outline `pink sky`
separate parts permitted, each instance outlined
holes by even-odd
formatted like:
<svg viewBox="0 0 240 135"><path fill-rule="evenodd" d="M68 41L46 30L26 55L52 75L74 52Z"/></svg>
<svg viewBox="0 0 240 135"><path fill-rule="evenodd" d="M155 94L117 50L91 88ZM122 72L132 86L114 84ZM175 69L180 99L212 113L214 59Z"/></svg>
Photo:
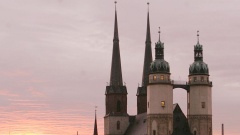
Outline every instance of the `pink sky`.
<svg viewBox="0 0 240 135"><path fill-rule="evenodd" d="M110 70L112 51L113 25L114 17L114 1L103 0L3 0L0 3L0 104L0 135L23 135L75 135L78 130L80 135L88 135L93 133L94 111L94 105L98 106L98 126L99 134L103 135L103 119L105 112L105 87L110 78ZM240 40L240 0L204 0L198 1L180 0L150 0L150 18L152 41L152 48L158 37L158 27L161 26L161 39L165 44L165 58L170 64L173 80L187 80L189 66L193 61L193 45L197 42L196 31L200 29L200 42L203 46L204 52L204 61L208 64L210 71L210 77L213 82L213 134L221 135L221 124L225 123L225 134L232 135L239 135L240 90L240 50L239 46ZM120 0L117 6L123 79L128 89L128 112L131 116L136 114L136 99L137 85L141 82L144 52L147 10L147 0ZM186 112L186 92L181 89L174 89L174 102L179 103L183 111Z"/></svg>

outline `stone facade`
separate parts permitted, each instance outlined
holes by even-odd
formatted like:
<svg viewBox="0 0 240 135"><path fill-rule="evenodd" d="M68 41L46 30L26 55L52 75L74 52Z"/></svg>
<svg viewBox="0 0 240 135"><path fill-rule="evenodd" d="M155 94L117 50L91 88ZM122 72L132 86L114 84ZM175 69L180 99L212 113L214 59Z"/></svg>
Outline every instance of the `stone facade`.
<svg viewBox="0 0 240 135"><path fill-rule="evenodd" d="M125 94L110 94L106 95L105 104L106 102L106 115L113 114L126 114L127 112L127 95Z"/></svg>
<svg viewBox="0 0 240 135"><path fill-rule="evenodd" d="M212 135L212 115L191 115L188 117L190 128L190 129L193 135Z"/></svg>
<svg viewBox="0 0 240 135"><path fill-rule="evenodd" d="M107 135L124 135L124 134L127 129L129 125L129 116L106 116L108 117L104 117L104 134Z"/></svg>
<svg viewBox="0 0 240 135"><path fill-rule="evenodd" d="M210 76L206 75L190 75L189 78L190 89L189 94L189 114L188 119L191 133L194 135L212 135L212 89L212 84L209 80L208 77Z"/></svg>
<svg viewBox="0 0 240 135"><path fill-rule="evenodd" d="M146 94L142 95L138 95L137 98L137 114L141 114L146 112L147 108L147 98Z"/></svg>
<svg viewBox="0 0 240 135"><path fill-rule="evenodd" d="M148 114L147 117L147 126L148 132L147 130L148 135L171 135L173 131L173 114Z"/></svg>

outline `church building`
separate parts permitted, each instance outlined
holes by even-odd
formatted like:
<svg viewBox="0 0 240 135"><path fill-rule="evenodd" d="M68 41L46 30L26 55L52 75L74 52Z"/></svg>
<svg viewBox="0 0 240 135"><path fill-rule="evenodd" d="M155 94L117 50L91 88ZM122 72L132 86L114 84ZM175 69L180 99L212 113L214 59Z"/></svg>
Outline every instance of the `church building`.
<svg viewBox="0 0 240 135"><path fill-rule="evenodd" d="M203 47L199 42L199 33L197 33L198 39L197 43L194 46L194 62L190 65L189 70L188 81L183 84L179 84L171 79L171 74L170 65L164 58L165 54L164 53L165 44L160 40L160 29L159 32L159 38L155 45L155 56L153 61L152 54L149 10L147 14L147 24L144 59L143 62L142 85L137 88L137 114L133 116L130 116L127 111L127 87L123 83L119 42L117 14L116 7L115 8L115 14L114 31L113 42L112 59L110 75L110 83L106 86L105 95L105 102L106 112L104 118L104 135L212 135L212 83L209 79L209 72L208 65L203 60ZM181 88L187 91L187 117L182 111L178 104L173 104L173 89ZM97 134L97 129L93 132Z"/></svg>

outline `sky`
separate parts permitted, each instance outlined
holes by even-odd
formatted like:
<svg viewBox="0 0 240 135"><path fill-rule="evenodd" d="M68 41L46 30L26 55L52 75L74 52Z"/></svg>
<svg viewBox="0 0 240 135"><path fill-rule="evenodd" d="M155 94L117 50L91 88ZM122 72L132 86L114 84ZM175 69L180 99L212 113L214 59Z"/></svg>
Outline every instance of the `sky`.
<svg viewBox="0 0 240 135"><path fill-rule="evenodd" d="M103 118L105 114L105 88L110 79L110 73L113 39L114 11L114 0L0 0L0 123L0 135L75 135L78 131L80 135L88 135L93 133L94 115L95 106L97 106L97 118L99 135L103 135ZM128 112L130 116L136 114L136 94L138 85L141 81L143 66L147 17L147 2L150 2L150 19L153 55L154 57L154 45L158 38L158 27L161 27L161 39L165 44L165 60L170 63L171 79L187 81L189 65L194 62L193 47L197 42L197 30L200 30L200 42L203 46L204 61L209 65L210 79L213 83L213 135L221 135L221 123L225 124L225 134L232 135L239 135L240 105L240 50L239 46L240 40L240 0L203 0L199 1L193 0L148 0L118 0L117 8L123 80L126 84L128 92ZM182 89L174 89L174 103L179 103L182 109L186 114L186 92Z"/></svg>

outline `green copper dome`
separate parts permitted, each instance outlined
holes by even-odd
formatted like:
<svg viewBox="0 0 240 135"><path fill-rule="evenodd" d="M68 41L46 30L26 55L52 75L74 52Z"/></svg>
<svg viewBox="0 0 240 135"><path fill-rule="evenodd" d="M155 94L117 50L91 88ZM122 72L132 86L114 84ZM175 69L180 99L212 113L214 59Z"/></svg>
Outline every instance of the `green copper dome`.
<svg viewBox="0 0 240 135"><path fill-rule="evenodd" d="M199 74L209 75L209 72L208 65L202 61L195 61L194 63L190 65L189 72L190 75Z"/></svg>
<svg viewBox="0 0 240 135"><path fill-rule="evenodd" d="M169 73L170 71L170 67L168 62L163 59L155 59L151 64L150 69L150 73Z"/></svg>
<svg viewBox="0 0 240 135"><path fill-rule="evenodd" d="M192 75L209 75L209 71L208 66L207 64L203 62L203 47L199 42L199 34L197 34L198 38L198 41L196 45L194 45L194 63L190 65L189 70L189 74Z"/></svg>

